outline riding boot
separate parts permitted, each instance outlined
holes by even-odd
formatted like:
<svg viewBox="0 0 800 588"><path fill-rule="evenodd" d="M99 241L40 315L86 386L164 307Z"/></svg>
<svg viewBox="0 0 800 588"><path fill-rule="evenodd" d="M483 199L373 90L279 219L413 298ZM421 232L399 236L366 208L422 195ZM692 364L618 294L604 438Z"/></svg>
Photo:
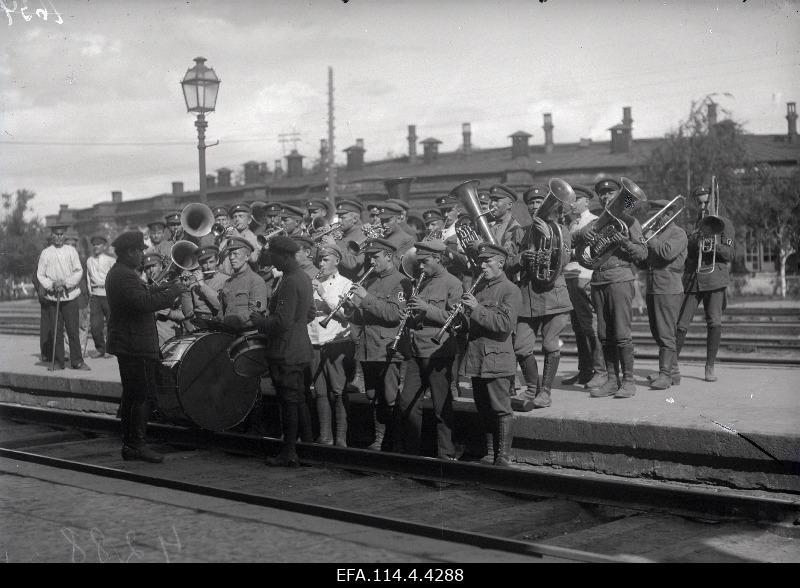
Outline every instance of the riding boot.
<svg viewBox="0 0 800 588"><path fill-rule="evenodd" d="M330 445L334 444L331 423L331 407L328 398L325 396L317 396L316 401L316 405L319 423L319 436L315 442L319 444Z"/></svg>
<svg viewBox="0 0 800 588"><path fill-rule="evenodd" d="M582 333L576 333L575 339L577 348L578 358L578 373L568 377L561 379L561 384L566 385L585 384L591 379L593 371L591 365L591 352L589 346L589 339Z"/></svg>
<svg viewBox="0 0 800 588"><path fill-rule="evenodd" d="M128 415L130 415L128 430L128 439L124 442L121 453L124 460L138 460L153 463L159 463L163 462L164 457L147 446L145 442L147 422L150 412L150 406L147 400L140 402L130 402Z"/></svg>
<svg viewBox="0 0 800 588"><path fill-rule="evenodd" d="M705 370L705 380L711 382L716 381L717 378L714 372L714 366L721 339L721 326L709 326L707 334L707 354Z"/></svg>
<svg viewBox="0 0 800 588"><path fill-rule="evenodd" d="M368 448L369 450L376 451L381 451L386 431L386 425L378 420L376 408L372 405L372 413L374 425L374 441Z"/></svg>
<svg viewBox="0 0 800 588"><path fill-rule="evenodd" d="M335 444L339 447L347 447L347 440L348 420L344 397L345 391L343 394L337 394L335 397L335 417L336 423Z"/></svg>
<svg viewBox="0 0 800 588"><path fill-rule="evenodd" d="M490 432L484 434L486 449L486 455L479 462L486 465L493 465L495 460L494 447L494 432Z"/></svg>
<svg viewBox="0 0 800 588"><path fill-rule="evenodd" d="M300 440L305 443L312 443L314 439L313 434L313 430L310 410L308 404L304 398L297 403L297 411Z"/></svg>
<svg viewBox="0 0 800 588"><path fill-rule="evenodd" d="M636 389L633 370L634 360L634 348L632 343L627 345L617 347L618 356L620 360L623 375L621 384L615 395L616 398L629 398L635 395Z"/></svg>
<svg viewBox="0 0 800 588"><path fill-rule="evenodd" d="M534 354L530 354L519 363L521 367L526 386L525 390L519 394L511 398L511 402L512 410L519 412L529 412L535 408L533 400L536 396L538 387L538 365Z"/></svg>
<svg viewBox="0 0 800 588"><path fill-rule="evenodd" d="M495 452L495 456L494 465L504 467L510 466L511 462L511 449L513 438L513 416L504 416L496 420Z"/></svg>
<svg viewBox="0 0 800 588"><path fill-rule="evenodd" d="M545 353L543 372L541 385L534 400L534 408L548 408L551 404L551 390L552 384L556 375L560 359L560 351Z"/></svg>
<svg viewBox="0 0 800 588"><path fill-rule="evenodd" d="M619 387L619 377L617 359L617 347L614 345L603 345L603 351L607 377L605 382L599 388L590 388L590 397L595 398L613 396L617 391Z"/></svg>
<svg viewBox="0 0 800 588"><path fill-rule="evenodd" d="M266 458L266 464L270 466L293 467L299 466L299 459L296 450L296 445L298 433L299 420L298 415L298 403L282 402L281 405L283 436L283 445L277 456Z"/></svg>
<svg viewBox="0 0 800 588"><path fill-rule="evenodd" d="M659 374L649 382L652 389L657 389L661 390L669 388L672 382L671 374L674 358L675 351L664 348L659 348Z"/></svg>

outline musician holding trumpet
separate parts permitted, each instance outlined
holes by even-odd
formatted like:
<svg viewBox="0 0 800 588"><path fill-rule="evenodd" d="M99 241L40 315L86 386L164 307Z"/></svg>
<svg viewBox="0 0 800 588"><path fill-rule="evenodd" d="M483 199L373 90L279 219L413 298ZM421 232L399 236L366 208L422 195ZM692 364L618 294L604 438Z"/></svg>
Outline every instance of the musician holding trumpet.
<svg viewBox="0 0 800 588"><path fill-rule="evenodd" d="M219 297L219 293L227 280L228 276L217 271L219 252L217 246L208 246L198 249L196 257L199 267L191 271L193 278L190 289L182 295L181 303L184 316L188 319L196 318L206 320L212 319L221 313L222 307Z"/></svg>
<svg viewBox="0 0 800 588"><path fill-rule="evenodd" d="M403 389L398 399L396 411L402 449L405 453L420 454L422 423L422 403L426 390L430 391L437 431L437 458L456 460L454 445L452 441L453 417L451 388L453 360L458 350L455 337L445 334L443 339L437 343L433 339L463 294L460 280L447 271L442 262L447 249L443 241L438 238L415 243L416 255L420 272L411 297L406 304L407 319L404 323L410 342L411 356L407 363Z"/></svg>
<svg viewBox="0 0 800 588"><path fill-rule="evenodd" d="M677 325L676 344L677 353L680 353L688 329L699 303L703 302L707 327L705 380L711 382L718 380L713 369L721 339L722 313L726 306L726 289L730 282L729 267L734 257L735 245L735 230L731 221L725 217L719 216L719 196L716 181L712 176L711 189L704 187L695 188L693 195L701 210L695 229L689 237L688 252L683 279L684 289L684 296Z"/></svg>
<svg viewBox="0 0 800 588"><path fill-rule="evenodd" d="M267 306L267 289L263 279L251 269L248 262L254 251L253 247L249 241L241 237L233 236L226 239L226 246L221 256L229 261L232 272L227 278L219 291L218 297L221 305L222 322L235 329L253 328L251 316L255 314L260 316L265 310Z"/></svg>

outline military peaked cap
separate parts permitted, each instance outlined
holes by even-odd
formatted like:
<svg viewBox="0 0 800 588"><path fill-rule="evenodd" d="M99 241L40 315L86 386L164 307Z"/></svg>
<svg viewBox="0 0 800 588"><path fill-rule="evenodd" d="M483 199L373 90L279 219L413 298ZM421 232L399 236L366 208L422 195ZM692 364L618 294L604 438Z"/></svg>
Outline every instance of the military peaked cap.
<svg viewBox="0 0 800 588"><path fill-rule="evenodd" d="M594 191L599 195L609 191L615 191L620 190L621 186L616 180L609 178L604 178L597 182L594 187Z"/></svg>
<svg viewBox="0 0 800 588"><path fill-rule="evenodd" d="M230 208L230 213L231 217L235 212L243 212L247 214L252 214L252 209L248 204L244 203L239 203Z"/></svg>
<svg viewBox="0 0 800 588"><path fill-rule="evenodd" d="M217 257L219 254L219 249L215 246L207 246L199 248L196 257L198 261L201 261L213 257Z"/></svg>
<svg viewBox="0 0 800 588"><path fill-rule="evenodd" d="M380 208L380 217L389 217L398 215L402 213L403 211L402 207L394 203L390 202L385 202Z"/></svg>
<svg viewBox="0 0 800 588"><path fill-rule="evenodd" d="M402 210L407 212L410 208L410 205L406 202L400 199L392 198L386 200L387 203L392 203L400 207Z"/></svg>
<svg viewBox="0 0 800 588"><path fill-rule="evenodd" d="M701 195L710 194L710 189L704 186L700 186L700 187L695 188L692 193L694 197L697 197Z"/></svg>
<svg viewBox="0 0 800 588"><path fill-rule="evenodd" d="M321 257L329 255L334 255L337 259L341 260L342 256L341 250L336 246L325 246L319 249L319 256Z"/></svg>
<svg viewBox="0 0 800 588"><path fill-rule="evenodd" d="M381 251L385 251L394 254L397 250L396 246L391 243L385 239L379 238L377 239L369 240L367 245L365 249L365 253L370 254L375 253Z"/></svg>
<svg viewBox="0 0 800 588"><path fill-rule="evenodd" d="M429 209L424 212L422 216L423 220L426 224L430 222L439 220L443 220L443 215L439 210L435 209Z"/></svg>
<svg viewBox="0 0 800 588"><path fill-rule="evenodd" d="M495 197L493 198L505 197L510 199L515 202L518 200L518 196L515 191L504 185L500 184L495 184L490 189L490 198Z"/></svg>
<svg viewBox="0 0 800 588"><path fill-rule="evenodd" d="M241 237L237 236L232 236L227 239L225 247L226 250L229 251L242 248L247 248L251 254L254 250L253 245L245 239Z"/></svg>
<svg viewBox="0 0 800 588"><path fill-rule="evenodd" d="M181 224L181 213L176 211L169 213L164 217L167 225Z"/></svg>
<svg viewBox="0 0 800 588"><path fill-rule="evenodd" d="M305 216L305 212L301 209L297 207L293 206L287 204L282 207L281 215L290 218L294 218L301 219Z"/></svg>
<svg viewBox="0 0 800 588"><path fill-rule="evenodd" d="M527 190L523 193L523 199L526 204L528 204L532 201L538 199L544 199L547 195L549 191L549 187L542 185L533 185Z"/></svg>
<svg viewBox="0 0 800 588"><path fill-rule="evenodd" d="M415 243L414 247L416 248L417 257L424 257L433 254L443 254L446 250L446 244L440 239L430 239L432 240L423 241Z"/></svg>
<svg viewBox="0 0 800 588"><path fill-rule="evenodd" d="M497 255L501 256L505 259L508 253L502 246L484 242L478 245L478 257L482 259L488 259Z"/></svg>
<svg viewBox="0 0 800 588"><path fill-rule="evenodd" d="M143 256L143 268L146 268L154 266L162 266L162 258L159 254L155 253L151 253Z"/></svg>
<svg viewBox="0 0 800 588"><path fill-rule="evenodd" d="M313 210L324 209L326 213L330 210L328 201L322 199L316 198L317 199L312 199L307 202L306 207L309 211Z"/></svg>
<svg viewBox="0 0 800 588"><path fill-rule="evenodd" d="M573 190L575 193L576 198L584 197L591 200L594 196L594 192L588 187L581 185L572 185Z"/></svg>
<svg viewBox="0 0 800 588"><path fill-rule="evenodd" d="M160 226L160 227L164 228L166 225L165 221L158 219L147 223L148 228L150 228Z"/></svg>
<svg viewBox="0 0 800 588"><path fill-rule="evenodd" d="M364 206L360 202L351 200L340 200L337 204L337 213L352 212L360 215L364 211Z"/></svg>
<svg viewBox="0 0 800 588"><path fill-rule="evenodd" d="M212 209L212 213L214 217L221 216L229 216L228 209L222 206L219 206Z"/></svg>

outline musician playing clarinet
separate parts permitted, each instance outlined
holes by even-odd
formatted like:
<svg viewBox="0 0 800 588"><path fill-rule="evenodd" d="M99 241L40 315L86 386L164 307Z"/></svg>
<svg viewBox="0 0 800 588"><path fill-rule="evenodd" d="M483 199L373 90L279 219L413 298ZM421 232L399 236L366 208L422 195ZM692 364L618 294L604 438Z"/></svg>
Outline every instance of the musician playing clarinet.
<svg viewBox="0 0 800 588"><path fill-rule="evenodd" d="M514 389L516 362L512 337L521 303L520 289L507 278L504 267L508 252L504 247L482 242L476 250L483 274L474 294L466 293L461 298L468 323L469 338L465 362L465 374L471 377L474 399L485 433L487 455L480 462L499 466L508 466L511 462L510 452L513 436L513 414L510 399Z"/></svg>
<svg viewBox="0 0 800 588"><path fill-rule="evenodd" d="M422 423L422 402L426 392L430 391L437 431L437 458L452 460L456 459L451 433L453 428L453 417L451 388L453 359L457 352L456 339L446 334L440 344L435 343L432 339L444 324L463 293L460 280L448 272L442 263L446 250L445 243L438 238L415 243L419 268L424 276L418 291L407 303L406 312L411 313L406 323L411 349L411 357L407 362L404 385L398 400L395 414L399 424L402 451L409 454L420 454Z"/></svg>

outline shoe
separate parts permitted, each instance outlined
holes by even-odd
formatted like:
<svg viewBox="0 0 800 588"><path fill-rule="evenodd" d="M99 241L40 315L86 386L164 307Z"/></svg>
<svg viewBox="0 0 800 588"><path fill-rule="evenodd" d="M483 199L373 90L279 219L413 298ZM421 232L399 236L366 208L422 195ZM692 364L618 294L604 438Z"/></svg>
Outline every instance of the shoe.
<svg viewBox="0 0 800 588"><path fill-rule="evenodd" d="M150 463L162 463L164 459L163 455L154 451L145 445L138 447L134 447L127 445L123 445L121 453L124 460L127 461L135 460L144 461Z"/></svg>
<svg viewBox="0 0 800 588"><path fill-rule="evenodd" d="M570 386L573 385L578 384L581 377L581 373L576 373L575 375L561 379L561 384ZM583 382L584 384L587 382Z"/></svg>
<svg viewBox="0 0 800 588"><path fill-rule="evenodd" d="M91 371L91 368L83 362L81 362L81 363L75 366L71 366L71 369L76 370L87 371Z"/></svg>
<svg viewBox="0 0 800 588"><path fill-rule="evenodd" d="M345 439L341 438L337 438L335 442L335 446L337 447L341 447L345 448L349 446L348 445Z"/></svg>
<svg viewBox="0 0 800 588"><path fill-rule="evenodd" d="M616 394L619 387L615 377L614 379L606 378L606 383L600 387L595 389L590 389L590 398L597 398L613 396Z"/></svg>
<svg viewBox="0 0 800 588"><path fill-rule="evenodd" d="M105 352L104 352L97 351L90 354L90 357L94 359L100 358L104 358L106 356Z"/></svg>
<svg viewBox="0 0 800 588"><path fill-rule="evenodd" d="M714 382L718 380L715 374L713 365L705 365L705 381L710 382Z"/></svg>
<svg viewBox="0 0 800 588"><path fill-rule="evenodd" d="M291 455L289 454L280 453L276 456L272 457L268 457L264 460L266 465L272 467L282 467L295 468L300 466L299 459L296 453Z"/></svg>
<svg viewBox="0 0 800 588"><path fill-rule="evenodd" d="M55 371L64 370L65 368L64 364L60 364L56 363L53 367L53 371ZM48 371L50 371L50 367L49 366L50 364L48 363Z"/></svg>
<svg viewBox="0 0 800 588"><path fill-rule="evenodd" d="M535 407L534 400L528 397L524 393L517 396L511 397L511 406L513 411L518 412L528 412L532 411Z"/></svg>
<svg viewBox="0 0 800 588"><path fill-rule="evenodd" d="M622 383L614 395L614 398L629 398L634 396L636 391L636 387L634 382L630 380L623 379Z"/></svg>
<svg viewBox="0 0 800 588"><path fill-rule="evenodd" d="M671 386L672 382L672 378L668 375L659 373L656 377L652 378L648 377L649 386L653 389L662 390L667 389Z"/></svg>
<svg viewBox="0 0 800 588"><path fill-rule="evenodd" d="M609 379L607 373L596 372L589 381L585 383L584 388L592 390L593 389L597 389L605 385Z"/></svg>
<svg viewBox="0 0 800 588"><path fill-rule="evenodd" d="M334 440L331 438L324 438L320 436L314 442L315 444L331 446L334 445Z"/></svg>
<svg viewBox="0 0 800 588"><path fill-rule="evenodd" d="M437 459L444 461L458 461L456 457L452 456L444 455L441 455L437 456Z"/></svg>

